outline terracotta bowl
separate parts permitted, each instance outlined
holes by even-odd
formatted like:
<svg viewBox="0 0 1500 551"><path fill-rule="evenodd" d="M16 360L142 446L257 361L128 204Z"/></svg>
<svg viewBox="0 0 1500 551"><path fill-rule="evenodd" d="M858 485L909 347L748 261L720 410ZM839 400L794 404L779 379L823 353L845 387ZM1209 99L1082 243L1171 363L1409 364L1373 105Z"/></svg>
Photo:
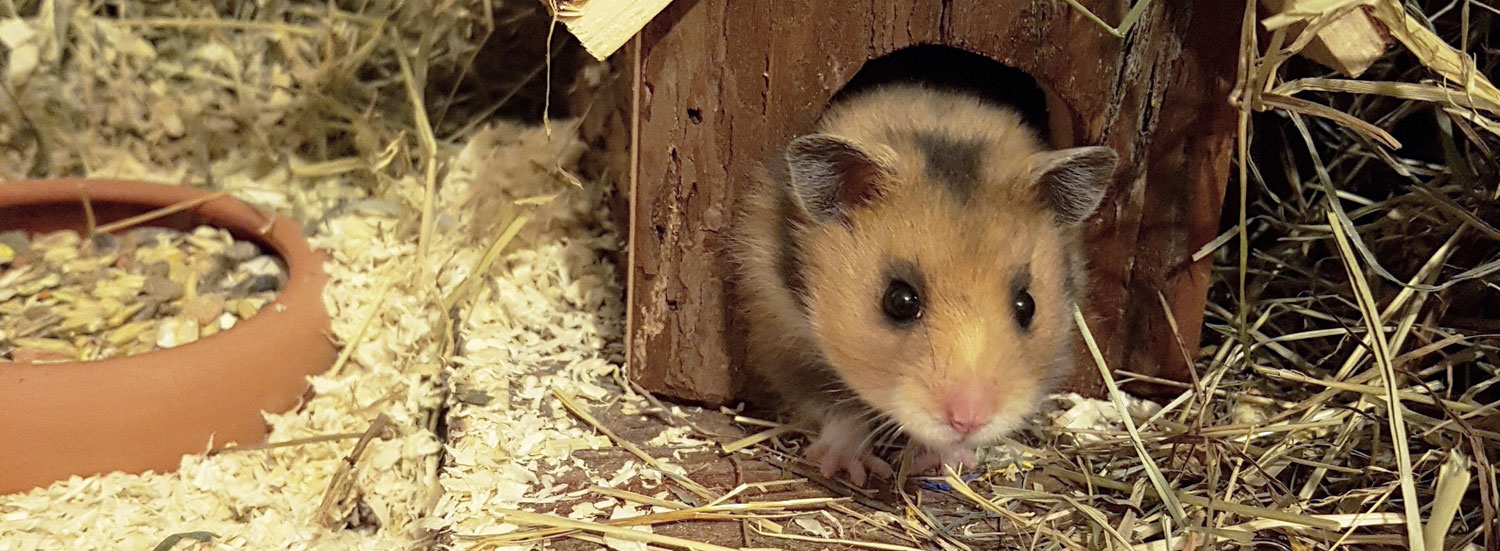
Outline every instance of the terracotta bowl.
<svg viewBox="0 0 1500 551"><path fill-rule="evenodd" d="M329 318L320 296L327 278L322 269L323 256L314 252L305 241L297 222L258 211L232 198L219 198L146 224L186 230L204 223L228 230L238 238L252 241L287 261L288 282L275 301L231 329L183 346L135 356L64 364L27 364L0 362L0 494L27 490L75 475L85 476L107 472L173 471L183 456L234 443L243 445L263 442L268 429L261 412L283 412L298 404L308 385L306 376L326 371L336 356L329 336ZM80 190L87 193L99 225L208 195L201 189L134 182L90 180L48 180L0 184L0 231L19 229L34 233L86 228Z"/></svg>

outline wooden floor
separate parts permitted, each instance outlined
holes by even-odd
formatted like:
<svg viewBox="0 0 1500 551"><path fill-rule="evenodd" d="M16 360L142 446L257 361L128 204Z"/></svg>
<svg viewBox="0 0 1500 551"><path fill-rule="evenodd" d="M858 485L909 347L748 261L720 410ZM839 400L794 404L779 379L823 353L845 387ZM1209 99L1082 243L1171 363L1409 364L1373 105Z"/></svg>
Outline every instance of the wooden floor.
<svg viewBox="0 0 1500 551"><path fill-rule="evenodd" d="M901 499L890 481L870 484L869 494L860 494L842 485L823 480L804 466L792 466L803 474L791 472L775 464L774 454L725 454L708 451L688 452L675 459L672 448L641 446L668 425L658 417L595 412L597 418L622 438L638 444L646 453L684 467L689 478L720 496L741 485L782 480L795 481L767 492L748 492L734 501L772 502L815 497L851 497L838 508L823 507L815 518L835 531L831 538L920 548L941 549L935 542L917 542L895 535L905 533L900 527L876 527L858 517L886 511L903 517ZM816 550L860 547L819 541L802 541L760 535L741 521L689 521L656 526L653 532L733 548L776 548L792 550ZM989 517L949 495L926 488L918 481L908 481L906 494L941 522L971 523ZM696 427L722 435L714 440L725 443L749 434L721 412L694 410L685 416ZM613 472L635 456L621 447L604 450L575 452L575 456L587 461L597 472ZM658 494L664 486L673 493L673 500L696 506L699 497L669 481L660 486L649 486L636 479L620 489L650 495ZM598 549L598 543L576 540L554 540L552 548L569 550ZM559 481L576 488L592 485L585 473L574 471L560 477ZM994 548L1000 541L998 536L956 539L979 549ZM595 495L577 501L560 503L550 511L565 515L576 503L598 500ZM791 534L805 534L798 524L783 519L778 522ZM998 527L993 519L984 521L989 527L978 532L993 533Z"/></svg>

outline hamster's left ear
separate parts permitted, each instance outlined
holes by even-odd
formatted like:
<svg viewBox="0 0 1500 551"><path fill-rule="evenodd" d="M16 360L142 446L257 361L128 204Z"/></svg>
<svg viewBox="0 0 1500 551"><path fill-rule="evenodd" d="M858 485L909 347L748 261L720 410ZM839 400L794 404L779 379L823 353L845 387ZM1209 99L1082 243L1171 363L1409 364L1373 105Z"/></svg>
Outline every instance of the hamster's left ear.
<svg viewBox="0 0 1500 551"><path fill-rule="evenodd" d="M881 187L889 177L889 172L875 156L849 140L826 134L811 134L798 137L788 145L785 156L789 172L790 187L805 210L817 221L846 220L849 211L866 205L881 196Z"/></svg>
<svg viewBox="0 0 1500 551"><path fill-rule="evenodd" d="M1053 209L1059 222L1064 225L1078 224L1091 215L1099 206L1111 182L1118 162L1118 155L1112 148L1101 146L1089 146L1037 153L1030 158L1031 173L1035 179L1034 184L1049 207Z"/></svg>

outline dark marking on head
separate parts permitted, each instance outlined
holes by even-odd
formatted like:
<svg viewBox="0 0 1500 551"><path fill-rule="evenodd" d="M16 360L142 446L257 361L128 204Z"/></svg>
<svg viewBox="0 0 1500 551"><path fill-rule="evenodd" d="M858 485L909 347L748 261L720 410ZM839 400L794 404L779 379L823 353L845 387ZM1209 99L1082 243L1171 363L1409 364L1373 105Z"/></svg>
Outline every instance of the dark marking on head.
<svg viewBox="0 0 1500 551"><path fill-rule="evenodd" d="M798 304L805 313L807 309L807 295L801 247L798 240L797 227L805 222L804 216L787 190L778 188L777 196L778 226L777 230L778 264L777 268L783 284L796 297Z"/></svg>
<svg viewBox="0 0 1500 551"><path fill-rule="evenodd" d="M977 140L967 140L930 132L918 132L914 137L917 146L925 158L926 164L925 173L934 183L939 184L961 203L967 203L974 194L980 183L983 158L984 143Z"/></svg>

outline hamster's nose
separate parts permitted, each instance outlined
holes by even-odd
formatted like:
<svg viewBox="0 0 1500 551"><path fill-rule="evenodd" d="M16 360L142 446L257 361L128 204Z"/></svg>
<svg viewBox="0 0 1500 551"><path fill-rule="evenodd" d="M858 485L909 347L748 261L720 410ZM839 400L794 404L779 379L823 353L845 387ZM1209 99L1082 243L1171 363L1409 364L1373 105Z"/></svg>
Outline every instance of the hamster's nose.
<svg viewBox="0 0 1500 551"><path fill-rule="evenodd" d="M984 386L975 384L955 386L947 392L944 398L945 422L962 436L966 437L982 429L988 422L991 415L991 406L990 401L981 390Z"/></svg>

